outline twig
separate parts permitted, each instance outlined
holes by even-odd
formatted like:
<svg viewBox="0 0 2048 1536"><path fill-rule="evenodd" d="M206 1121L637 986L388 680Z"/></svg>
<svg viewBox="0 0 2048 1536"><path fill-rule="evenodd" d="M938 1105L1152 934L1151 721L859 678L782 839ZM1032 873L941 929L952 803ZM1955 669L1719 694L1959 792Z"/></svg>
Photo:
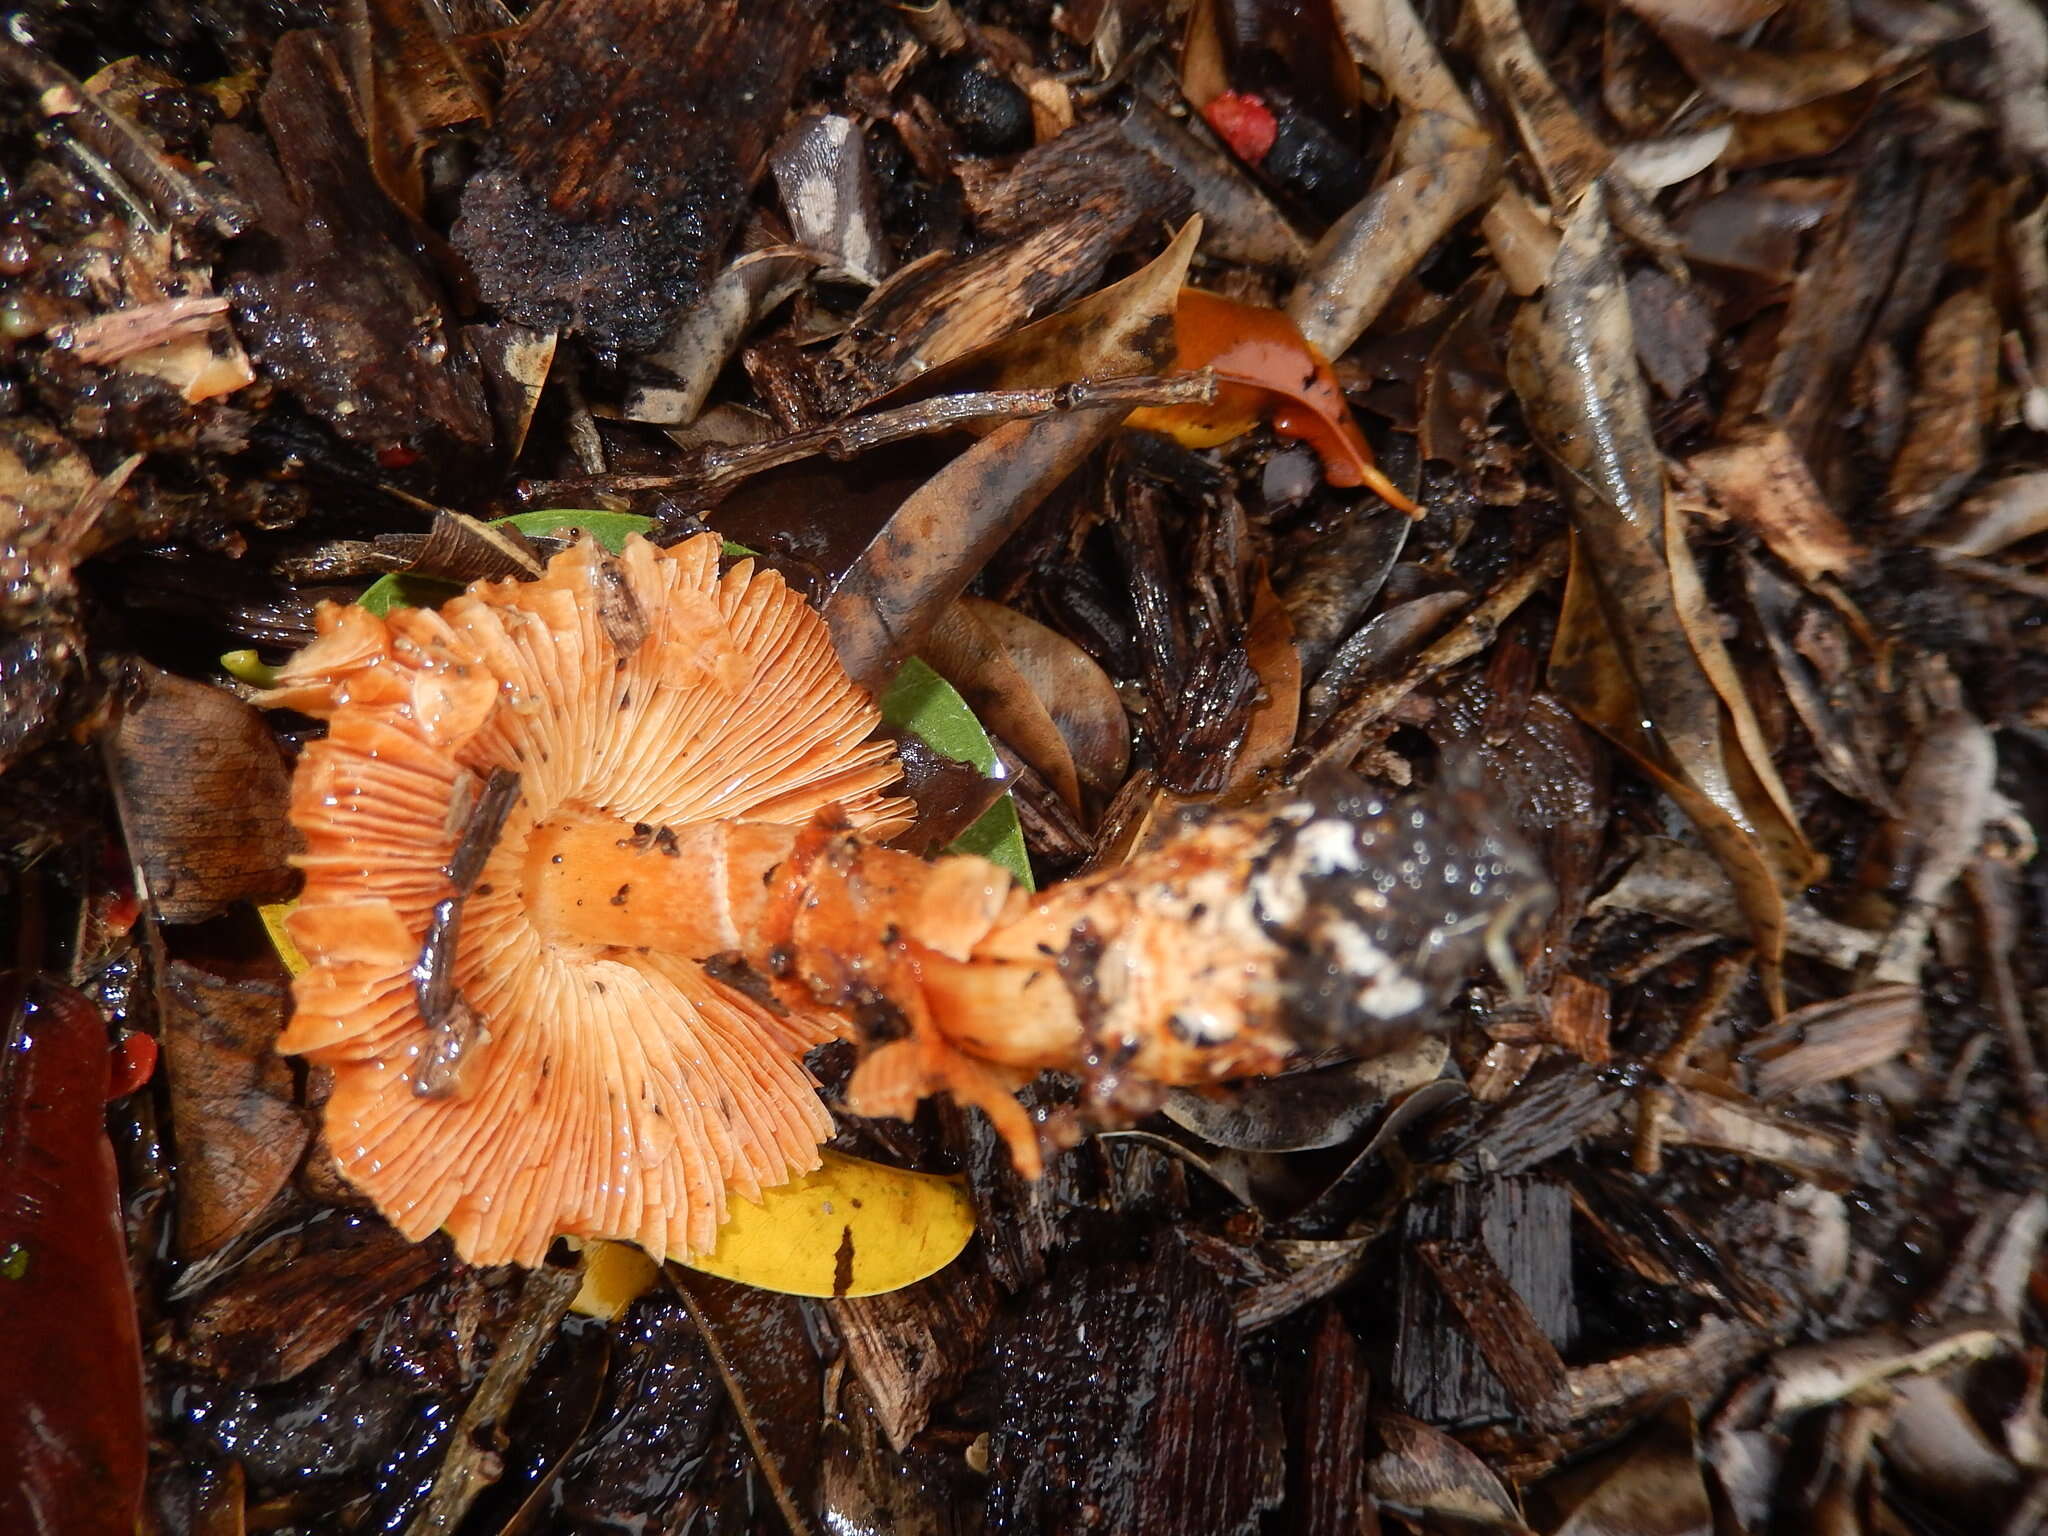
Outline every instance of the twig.
<svg viewBox="0 0 2048 1536"><path fill-rule="evenodd" d="M134 124L96 99L77 78L33 48L14 16L0 31L0 73L34 93L40 111L54 119L63 119L64 132L107 172L134 189L166 224L189 229L203 229L222 239L241 233L250 223L249 214L231 200L202 187L165 159Z"/></svg>
<svg viewBox="0 0 2048 1536"><path fill-rule="evenodd" d="M1329 718L1311 743L1299 750L1283 774L1285 783L1294 784L1313 770L1330 763L1347 763L1367 731L1420 687L1453 666L1477 654L1493 641L1501 626L1519 607L1565 568L1567 542L1560 537L1542 548L1521 568L1487 594L1450 632L1422 652L1403 674L1368 689L1346 702Z"/></svg>
<svg viewBox="0 0 2048 1536"><path fill-rule="evenodd" d="M488 1443L554 1335L581 1283L581 1269L543 1265L528 1272L517 1312L485 1375L450 1435L449 1448L422 1507L408 1528L408 1536L441 1536L456 1529L478 1496L502 1474L502 1455Z"/></svg>
<svg viewBox="0 0 2048 1536"><path fill-rule="evenodd" d="M841 460L902 440L950 429L973 421L1021 419L1064 412L1212 403L1215 398L1215 376L1207 371L1169 377L1129 376L1077 381L1052 388L970 392L941 396L848 419L760 443L702 449L685 469L668 474L595 476L584 480L530 483L525 489L526 500L559 500L563 494L666 492L716 493L766 470L820 454Z"/></svg>

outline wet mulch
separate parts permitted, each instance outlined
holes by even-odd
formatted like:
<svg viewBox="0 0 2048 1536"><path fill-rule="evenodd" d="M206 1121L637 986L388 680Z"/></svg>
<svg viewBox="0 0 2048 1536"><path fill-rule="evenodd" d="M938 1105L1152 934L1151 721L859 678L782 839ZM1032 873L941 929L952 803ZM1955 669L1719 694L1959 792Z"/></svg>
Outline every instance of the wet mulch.
<svg viewBox="0 0 2048 1536"><path fill-rule="evenodd" d="M2035 853L2048 795L2048 26L2028 0L1072 0L686 0L35 0L0 28L0 877L12 954L0 1107L0 1350L10 1532L1042 1532L2032 1533L2048 1526L2048 1191L2048 875ZM256 908L291 896L288 773L310 722L249 706L250 683L312 635L316 605L396 576L416 598L546 554L480 524L550 507L638 514L666 542L706 526L756 550L820 604L851 672L878 687L914 652L955 683L994 738L1002 782L910 744L920 852L945 846L1005 792L1040 881L1119 863L1175 810L1330 782L1474 788L1530 845L1552 893L1420 1041L1306 1055L1294 1074L1100 1112L1088 1084L1050 1074L1027 1097L1063 1135L1042 1181L1021 1181L985 1118L938 1100L907 1124L840 1117L843 1149L966 1178L979 1233L959 1262L901 1293L806 1301L672 1267L610 1323L570 1313L574 1258L526 1272L403 1241L339 1175L320 1132L323 1075L272 1050L291 995ZM833 1100L851 1063L828 1050L813 1063ZM1252 309L1176 302L1186 284Z"/></svg>

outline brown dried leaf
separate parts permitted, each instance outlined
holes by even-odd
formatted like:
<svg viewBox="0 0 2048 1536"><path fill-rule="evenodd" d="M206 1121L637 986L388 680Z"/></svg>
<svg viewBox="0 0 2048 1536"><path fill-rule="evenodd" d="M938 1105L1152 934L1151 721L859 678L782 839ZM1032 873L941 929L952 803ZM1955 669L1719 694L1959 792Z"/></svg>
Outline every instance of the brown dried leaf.
<svg viewBox="0 0 2048 1536"><path fill-rule="evenodd" d="M1997 309L1983 287L1968 287L1953 294L1936 309L1923 333L1917 356L1915 389L1908 410L1906 437L1892 466L1887 495L1891 516L1907 529L1918 531L1952 505L1982 465L1998 381L2001 326Z"/></svg>
<svg viewBox="0 0 2048 1536"><path fill-rule="evenodd" d="M822 606L842 659L855 677L872 688L887 680L901 660L918 648L937 617L1016 527L1123 420L1125 409L1072 412L1003 425L953 461L903 503L851 564ZM1160 369L1174 353L1174 306L1200 231L1199 219L1189 221L1165 252L1136 274L1012 339L1035 367L1058 372L1057 381Z"/></svg>
<svg viewBox="0 0 2048 1536"><path fill-rule="evenodd" d="M159 989L163 1052L169 1081L173 1129L179 1151L177 1218L179 1251L189 1259L212 1251L247 1229L289 1180L310 1138L310 1125L296 1103L291 1071L272 1048L287 1019L287 993L280 984L259 980L231 981L175 960L164 969Z"/></svg>
<svg viewBox="0 0 2048 1536"><path fill-rule="evenodd" d="M970 596L958 601L1001 646L1011 664L1035 694L1070 751L1073 765L1083 786L1105 793L1114 792L1127 774L1130 756L1129 722L1113 683L1092 657L1065 636L1014 610Z"/></svg>
<svg viewBox="0 0 2048 1536"><path fill-rule="evenodd" d="M1310 267L1289 297L1287 311L1311 345L1330 358L1340 357L1365 332L1403 280L1414 271L1455 224L1494 195L1501 175L1498 147L1490 136L1460 118L1432 112L1407 115L1398 133L1392 163L1404 167L1335 223L1312 254Z"/></svg>
<svg viewBox="0 0 2048 1536"><path fill-rule="evenodd" d="M1774 554L1811 586L1827 575L1855 569L1867 553L1826 501L1805 460L1780 426L1760 421L1738 430L1731 441L1696 454L1686 463L1712 493L1722 509L1761 538Z"/></svg>
<svg viewBox="0 0 2048 1536"><path fill-rule="evenodd" d="M1509 373L1534 430L1563 472L1575 526L1574 558L1551 664L1552 682L1580 715L1626 751L1682 805L1734 878L1756 933L1768 991L1779 1006L1784 912L1780 886L1798 889L1817 877L1819 864L1800 831L1695 570L1678 513L1666 492L1662 459L1650 429L1646 390L1637 368L1625 294L1603 211L1589 198L1569 224L1546 298L1518 316Z"/></svg>
<svg viewBox="0 0 2048 1536"><path fill-rule="evenodd" d="M1694 25L1652 18L1653 28L1705 93L1738 113L1758 115L1787 111L1857 89L1873 79L1885 60L1875 47L1800 50L1771 46L1747 48L1725 43Z"/></svg>
<svg viewBox="0 0 2048 1536"><path fill-rule="evenodd" d="M1003 639L984 620L985 611L998 606L967 597L950 604L934 623L919 650L920 657L957 690L978 719L1043 776L1072 808L1081 806L1078 771L1072 753L1041 696L1011 658Z"/></svg>
<svg viewBox="0 0 2048 1536"><path fill-rule="evenodd" d="M225 690L144 667L141 696L129 707L108 742L117 799L130 854L161 919L174 923L196 922L217 915L234 903L280 901L291 894L297 879L287 863L292 837L286 815L290 779L268 725L257 711Z"/></svg>

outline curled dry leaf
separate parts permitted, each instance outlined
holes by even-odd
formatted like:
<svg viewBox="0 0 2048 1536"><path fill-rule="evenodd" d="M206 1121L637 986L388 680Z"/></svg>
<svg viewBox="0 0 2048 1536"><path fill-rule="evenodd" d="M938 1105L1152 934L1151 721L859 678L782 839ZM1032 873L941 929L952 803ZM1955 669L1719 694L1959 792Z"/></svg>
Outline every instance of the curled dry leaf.
<svg viewBox="0 0 2048 1536"><path fill-rule="evenodd" d="M1379 470L1325 355L1306 340L1291 318L1277 310L1238 302L1189 287L1180 293L1175 308L1176 366L1185 371L1209 370L1219 381L1212 404L1142 409L1131 414L1130 426L1167 433L1187 447L1202 448L1228 443L1266 418L1279 436L1306 440L1319 453L1328 483L1341 487L1368 486L1391 504L1418 518L1422 511Z"/></svg>
<svg viewBox="0 0 2048 1536"><path fill-rule="evenodd" d="M1370 326L1402 280L1411 274L1458 221L1493 197L1501 175L1497 146L1490 136L1460 118L1429 111L1404 118L1392 159L1403 168L1335 223L1313 253L1310 266L1288 300L1287 311L1311 346L1327 357L1340 357Z"/></svg>
<svg viewBox="0 0 2048 1536"><path fill-rule="evenodd" d="M823 604L838 653L852 676L870 687L882 686L902 659L916 650L944 607L959 594L1006 537L1125 418L1122 410L1076 412L1003 425L953 461L904 502L854 560ZM1200 233L1200 220L1189 221L1165 252L1138 272L1065 312L1017 332L986 366L1057 373L1056 383L1165 365L1172 345L1172 310Z"/></svg>
<svg viewBox="0 0 2048 1536"><path fill-rule="evenodd" d="M1782 1008L1779 969L1784 951L1784 889L1800 889L1818 876L1819 864L1797 823L1694 567L1681 520L1666 491L1662 457L1650 430L1646 389L1637 368L1624 288L1603 211L1589 198L1569 224L1546 298L1518 316L1509 374L1537 436L1564 472L1576 536L1563 613L1551 659L1552 681L1573 709L1637 761L1685 809L1734 880L1757 941L1767 993Z"/></svg>
<svg viewBox="0 0 2048 1536"><path fill-rule="evenodd" d="M726 267L697 302L685 310L665 340L641 362L667 375L670 382L639 384L627 393L619 410L624 419L679 427L695 421L716 379L752 328L771 310L795 293L820 260L810 251L789 247L777 247L744 254Z"/></svg>
<svg viewBox="0 0 2048 1536"><path fill-rule="evenodd" d="M1787 111L1856 89L1872 79L1885 61L1881 51L1871 46L1830 49L1790 49L1769 45L1749 49L1726 43L1707 32L1678 20L1652 19L1652 26L1704 93L1738 113L1759 114Z"/></svg>
<svg viewBox="0 0 2048 1536"><path fill-rule="evenodd" d="M1379 76L1389 91L1410 111L1439 113L1469 125L1476 133L1485 131L1476 111L1445 63L1409 0L1334 0L1340 27L1359 62ZM1507 184L1482 219L1482 228L1511 288L1518 294L1531 294L1542 286L1554 256L1556 240L1548 219L1513 184Z"/></svg>

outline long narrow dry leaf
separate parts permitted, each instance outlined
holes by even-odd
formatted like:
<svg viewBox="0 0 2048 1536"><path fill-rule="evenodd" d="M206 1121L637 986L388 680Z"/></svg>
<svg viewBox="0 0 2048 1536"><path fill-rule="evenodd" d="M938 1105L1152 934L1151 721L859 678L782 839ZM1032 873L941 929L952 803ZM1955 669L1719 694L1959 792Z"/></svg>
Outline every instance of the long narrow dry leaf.
<svg viewBox="0 0 2048 1536"><path fill-rule="evenodd" d="M1409 0L1333 0L1339 23L1357 61L1378 75L1389 90L1410 112L1436 112L1486 132L1477 112L1448 69ZM1510 287L1518 294L1529 295L1542 286L1555 253L1555 235L1548 219L1516 187L1505 185L1482 220L1482 229Z"/></svg>
<svg viewBox="0 0 2048 1536"><path fill-rule="evenodd" d="M1307 340L1328 358L1340 358L1365 331L1397 288L1459 220L1495 195L1502 170L1492 138L1459 118L1428 111L1404 119L1393 158L1404 168L1349 211L1316 246L1309 269L1288 300L1287 311Z"/></svg>
<svg viewBox="0 0 2048 1536"><path fill-rule="evenodd" d="M1620 272L1603 210L1589 197L1569 224L1545 299L1518 316L1508 372L1535 433L1563 474L1575 530L1573 564L1551 664L1552 681L1576 711L1633 757L1687 811L1734 881L1756 938L1766 989L1779 1008L1785 934L1782 888L1799 889L1817 876L1817 862L1797 825L1699 581L1677 512L1666 492L1662 457L1653 436Z"/></svg>

